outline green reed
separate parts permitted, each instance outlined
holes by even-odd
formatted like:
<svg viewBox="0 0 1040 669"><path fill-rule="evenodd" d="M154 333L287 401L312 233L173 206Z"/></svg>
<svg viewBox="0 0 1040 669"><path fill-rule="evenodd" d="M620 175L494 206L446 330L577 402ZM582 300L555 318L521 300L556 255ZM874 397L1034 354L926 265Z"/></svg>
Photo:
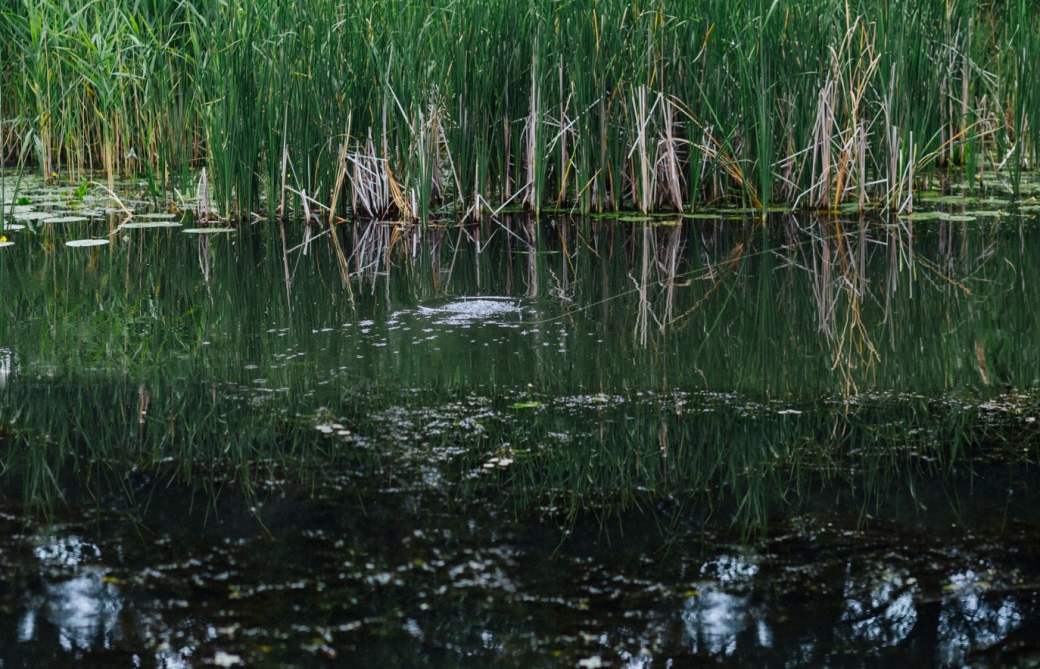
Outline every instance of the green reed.
<svg viewBox="0 0 1040 669"><path fill-rule="evenodd" d="M829 210L854 201L862 208L908 209L924 179L971 182L977 170L998 171L1017 195L1022 171L1035 163L1040 119L1031 82L1040 74L1040 20L1027 3L940 2L689 0L677 3L586 0L581 2L482 0L475 2L369 0L345 5L327 0L235 0L217 5L186 0L99 0L91 2L4 0L0 75L11 125L32 136L41 172L102 170L111 186L116 175L148 174L154 188L188 188L193 168L206 166L222 214L288 215L336 202L339 212L426 220L436 213L478 216L507 204L583 211L680 209L730 201L766 210L771 202Z"/></svg>

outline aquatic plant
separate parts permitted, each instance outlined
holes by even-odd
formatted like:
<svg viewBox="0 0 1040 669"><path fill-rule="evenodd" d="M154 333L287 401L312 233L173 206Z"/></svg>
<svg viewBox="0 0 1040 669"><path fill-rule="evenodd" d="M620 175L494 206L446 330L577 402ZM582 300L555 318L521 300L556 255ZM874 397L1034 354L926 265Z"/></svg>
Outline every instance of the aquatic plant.
<svg viewBox="0 0 1040 669"><path fill-rule="evenodd" d="M304 215L333 223L348 211L361 216L429 219L436 211L476 217L507 206L576 209L582 211L684 209L727 200L766 211L772 203L834 210L844 205L912 211L914 192L932 179L978 184L982 172L998 174L1017 195L1022 171L1035 164L1040 119L1031 82L1040 74L1040 19L1025 0L1007 3L762 0L628 3L622 0L475 2L365 0L361 2L237 0L216 4L179 0L70 2L66 0L3 0L0 29L3 154L9 161L26 141L43 176L101 169L110 187L116 174L143 174L154 193L192 188L192 168L206 165L221 214Z"/></svg>

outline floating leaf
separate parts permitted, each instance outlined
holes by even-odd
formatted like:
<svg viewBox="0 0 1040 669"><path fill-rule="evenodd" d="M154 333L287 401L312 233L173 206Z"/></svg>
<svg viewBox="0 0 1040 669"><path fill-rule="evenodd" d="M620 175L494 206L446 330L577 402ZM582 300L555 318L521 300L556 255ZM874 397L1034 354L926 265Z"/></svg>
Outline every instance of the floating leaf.
<svg viewBox="0 0 1040 669"><path fill-rule="evenodd" d="M143 219L156 220L160 220L173 219L178 217L178 215L169 213L147 213L143 214L134 214L134 218Z"/></svg>
<svg viewBox="0 0 1040 669"><path fill-rule="evenodd" d="M919 212L901 216L899 217L905 220L912 221L938 220L944 219L946 215L944 212L939 212L934 211L930 212Z"/></svg>
<svg viewBox="0 0 1040 669"><path fill-rule="evenodd" d="M73 247L85 247L105 245L109 244L108 239L80 239L78 240L72 240L65 242L66 246Z"/></svg>
<svg viewBox="0 0 1040 669"><path fill-rule="evenodd" d="M0 248L14 246L15 243L10 241L2 241L4 242L0 242Z"/></svg>
<svg viewBox="0 0 1040 669"><path fill-rule="evenodd" d="M14 214L14 219L24 221L36 221L51 218L53 214L46 212L26 212L24 213L18 213Z"/></svg>
<svg viewBox="0 0 1040 669"><path fill-rule="evenodd" d="M155 221L133 222L123 224L119 226L119 229L141 229L158 228L181 227L182 223L166 220L168 221Z"/></svg>
<svg viewBox="0 0 1040 669"><path fill-rule="evenodd" d="M542 402L532 401L530 402L522 402L513 404L508 408L516 409L520 409L537 408L542 406Z"/></svg>
<svg viewBox="0 0 1040 669"><path fill-rule="evenodd" d="M930 200L933 202L941 204L952 205L966 204L970 203L974 199L964 196L950 195L952 196L943 196ZM975 201L979 201L976 197Z"/></svg>
<svg viewBox="0 0 1040 669"><path fill-rule="evenodd" d="M187 234L210 234L219 233L234 232L235 228L189 228L182 231Z"/></svg>
<svg viewBox="0 0 1040 669"><path fill-rule="evenodd" d="M15 231L24 230L26 226L18 224L7 223L3 227L3 231Z"/></svg>
<svg viewBox="0 0 1040 669"><path fill-rule="evenodd" d="M62 216L60 217L48 218L41 221L43 223L66 223L83 222L89 220L85 217L79 216Z"/></svg>

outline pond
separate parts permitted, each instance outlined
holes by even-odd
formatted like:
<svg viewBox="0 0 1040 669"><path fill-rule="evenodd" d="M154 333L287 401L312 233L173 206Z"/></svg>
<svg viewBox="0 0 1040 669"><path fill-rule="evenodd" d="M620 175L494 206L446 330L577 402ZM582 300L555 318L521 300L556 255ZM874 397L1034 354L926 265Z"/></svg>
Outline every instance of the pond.
<svg viewBox="0 0 1040 669"><path fill-rule="evenodd" d="M229 230L137 203L133 219L104 202L30 185L7 226L0 254L0 660L1 667L389 666L648 667L725 666L1019 666L1040 661L1040 471L1037 467L1040 372L1040 239L1035 209L1002 201L926 200L926 215L882 219L776 214L765 225L738 209L641 218L504 215L459 225L351 222L338 227L339 251L324 226L257 222Z"/></svg>

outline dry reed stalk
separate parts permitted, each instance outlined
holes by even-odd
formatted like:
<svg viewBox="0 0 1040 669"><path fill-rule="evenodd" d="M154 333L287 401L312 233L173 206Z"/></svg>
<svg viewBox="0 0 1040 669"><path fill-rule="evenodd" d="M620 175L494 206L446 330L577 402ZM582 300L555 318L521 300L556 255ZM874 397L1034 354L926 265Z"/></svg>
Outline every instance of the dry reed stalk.
<svg viewBox="0 0 1040 669"><path fill-rule="evenodd" d="M348 121L347 130L338 152L337 162L336 181L332 193L328 222L331 241L335 252L340 273L342 286L348 290L348 297L353 305L354 299L353 290L349 280L349 264L338 235L336 228L336 210L339 198L347 176L347 154L350 137L350 121L351 115L348 114Z"/></svg>

